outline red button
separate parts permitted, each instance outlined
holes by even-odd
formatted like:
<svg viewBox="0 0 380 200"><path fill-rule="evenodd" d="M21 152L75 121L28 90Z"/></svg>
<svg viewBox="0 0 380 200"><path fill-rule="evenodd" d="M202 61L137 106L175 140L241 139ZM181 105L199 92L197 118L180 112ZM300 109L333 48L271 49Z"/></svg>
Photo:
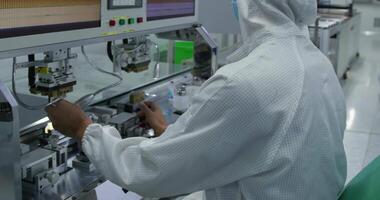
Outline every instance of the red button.
<svg viewBox="0 0 380 200"><path fill-rule="evenodd" d="M110 20L109 22L109 26L113 27L114 26L116 25L116 20Z"/></svg>
<svg viewBox="0 0 380 200"><path fill-rule="evenodd" d="M137 23L143 23L144 21L145 20L141 17L140 17L138 18L137 19Z"/></svg>

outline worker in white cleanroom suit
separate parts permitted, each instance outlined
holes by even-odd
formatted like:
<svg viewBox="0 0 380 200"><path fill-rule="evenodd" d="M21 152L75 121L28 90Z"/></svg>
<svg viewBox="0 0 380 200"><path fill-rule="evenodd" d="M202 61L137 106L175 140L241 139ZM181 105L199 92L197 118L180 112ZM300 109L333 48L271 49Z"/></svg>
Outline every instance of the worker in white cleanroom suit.
<svg viewBox="0 0 380 200"><path fill-rule="evenodd" d="M54 106L47 108L48 114L57 130L82 141L83 150L95 166L108 180L129 190L147 197L165 197L205 190L204 195L207 200L266 200L270 199L283 200L333 200L337 199L344 185L346 177L346 159L342 140L345 128L346 111L344 97L339 82L329 61L310 41L307 25L313 23L316 17L316 0L237 0L244 45L230 57L231 64L224 66L202 86L200 92L193 97L190 108L174 124L167 126L158 107L152 103L141 104L141 114L160 136L154 139L140 138L121 139L119 133L114 127L92 124L79 108L65 101L61 101Z"/></svg>

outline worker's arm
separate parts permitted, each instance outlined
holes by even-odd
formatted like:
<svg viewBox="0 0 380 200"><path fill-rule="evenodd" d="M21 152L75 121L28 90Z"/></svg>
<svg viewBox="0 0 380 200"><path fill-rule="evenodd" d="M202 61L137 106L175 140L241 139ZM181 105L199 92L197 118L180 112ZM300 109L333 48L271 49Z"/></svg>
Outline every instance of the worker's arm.
<svg viewBox="0 0 380 200"><path fill-rule="evenodd" d="M107 179L127 189L148 197L163 197L188 193L223 186L249 176L257 174L271 158L260 154L264 151L253 151L252 148L259 149L266 142L257 143L265 132L264 131L254 134L257 125L262 125L261 118L256 118L250 113L259 112L249 107L253 100L242 91L239 84L235 85L222 76L216 76L206 83L199 94L194 97L191 106L187 112L179 118L175 124L169 126L162 136L154 139L136 138L121 139L120 135L114 127L93 124L87 127L83 139L83 150L97 169L101 171Z"/></svg>
<svg viewBox="0 0 380 200"><path fill-rule="evenodd" d="M270 156L261 158L261 151L252 149L259 149L261 145L256 143L265 132L254 134L257 123L254 116L250 116L252 112L256 112L254 108L249 108L250 101L255 101L250 98L240 98L248 95L233 83L229 82L225 77L219 76L206 83L199 94L193 99L190 109L173 124L168 127L161 137L153 139L133 138L122 140L116 130L112 127L103 127L99 125L91 125L87 130L83 140L83 149L95 166L105 174L106 178L123 187L147 197L163 197L189 193L223 186L256 174L269 162ZM265 122L259 122L260 126ZM263 140L262 145L266 145Z"/></svg>

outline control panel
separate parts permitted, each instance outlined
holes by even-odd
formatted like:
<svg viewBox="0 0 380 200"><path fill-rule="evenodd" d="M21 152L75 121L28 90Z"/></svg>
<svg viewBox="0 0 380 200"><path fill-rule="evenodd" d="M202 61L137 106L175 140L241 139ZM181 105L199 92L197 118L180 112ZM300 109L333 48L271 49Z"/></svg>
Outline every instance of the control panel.
<svg viewBox="0 0 380 200"><path fill-rule="evenodd" d="M134 32L147 32L157 29L179 25L197 23L198 19L198 0L89 0L31 0L27 1L21 0L2 0L0 3L0 54L6 51L55 44L116 35Z"/></svg>

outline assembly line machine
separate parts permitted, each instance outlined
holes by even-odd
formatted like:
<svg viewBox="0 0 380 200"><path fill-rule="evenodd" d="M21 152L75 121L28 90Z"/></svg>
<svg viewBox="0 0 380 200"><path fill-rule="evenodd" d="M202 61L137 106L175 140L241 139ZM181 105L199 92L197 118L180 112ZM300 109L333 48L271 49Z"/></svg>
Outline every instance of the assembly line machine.
<svg viewBox="0 0 380 200"><path fill-rule="evenodd" d="M78 0L74 1L42 0L22 1L2 0L6 3L0 3L0 59L9 59L11 64L3 67L12 67L11 81L0 80L0 199L12 200L31 199L99 199L109 188L108 199L119 199L111 195L121 195L120 199L126 199L128 195L140 198L136 195L112 186L97 171L82 151L78 142L57 132L46 117L33 114L34 111L42 113L45 107L65 97L76 90L79 75L75 73L76 61L80 55L96 71L114 79L115 81L90 94L84 95L76 103L83 108L93 121L101 124L115 126L120 132L123 138L132 137L155 137L155 132L135 117L136 105L141 101L150 100L161 104L169 121L173 122L184 110L180 108L173 108L173 95L184 96L189 94L217 70L217 46L204 27L198 23L198 0ZM158 39L189 41L194 42L194 51L196 59L189 61L191 68L163 75L160 74L160 45L150 38L151 34ZM122 82L125 74L139 74L153 68L152 81L127 89L120 93L111 94L100 100L96 98ZM107 46L107 57L113 63L111 71L98 67L87 53L86 46L101 43ZM27 71L27 84L21 85L16 76ZM175 51L168 49L166 53L169 60L173 60ZM17 89L28 87L23 93ZM79 46L81 51L72 51Z"/></svg>
<svg viewBox="0 0 380 200"><path fill-rule="evenodd" d="M318 11L319 16L315 24L310 25L310 29L312 40L315 41L316 46L329 58L339 79L347 79L347 74L353 62L360 56L359 45L360 37L361 19L362 15L354 9L354 5L352 2L343 4L336 0L328 4L324 4L320 3L318 7L319 13Z"/></svg>

